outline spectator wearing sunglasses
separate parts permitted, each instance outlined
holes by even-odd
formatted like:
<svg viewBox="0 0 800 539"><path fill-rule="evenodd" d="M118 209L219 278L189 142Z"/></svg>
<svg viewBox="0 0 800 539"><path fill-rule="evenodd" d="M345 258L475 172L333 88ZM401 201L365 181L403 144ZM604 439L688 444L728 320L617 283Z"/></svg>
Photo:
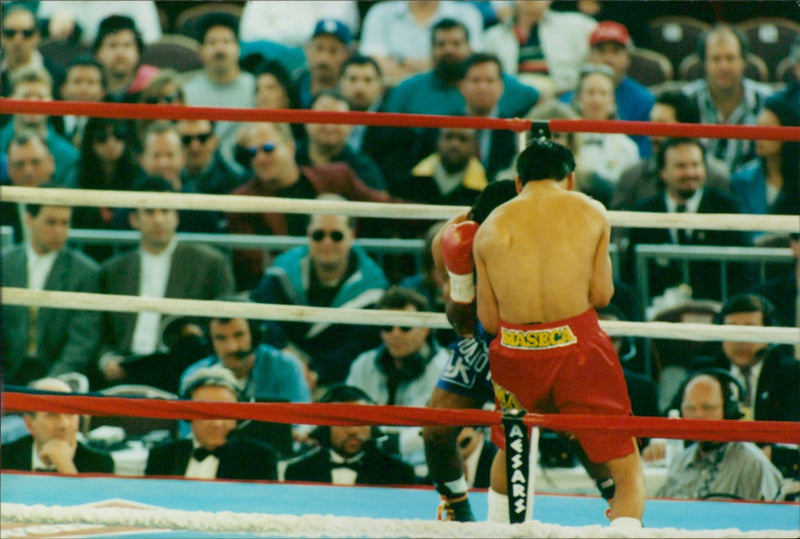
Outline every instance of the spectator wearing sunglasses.
<svg viewBox="0 0 800 539"><path fill-rule="evenodd" d="M60 87L65 77L65 72L63 68L41 54L38 50L41 40L41 34L34 13L22 5L12 5L7 7L4 2L3 8L0 46L4 60L0 66L0 96L8 98L11 94L11 76L21 68L30 67L44 67L54 81L56 90ZM9 116L0 117L0 125L4 124Z"/></svg>
<svg viewBox="0 0 800 539"><path fill-rule="evenodd" d="M387 325L380 327L381 345L358 356L351 366L345 384L363 389L377 404L425 407L448 358L447 350L439 346L433 338L430 328L405 326ZM399 454L407 462L415 466L425 464L424 446L420 427L384 427L384 431L390 436L386 448ZM424 296L409 288L393 287L386 291L377 304L378 309L399 311L422 312L431 311Z"/></svg>
<svg viewBox="0 0 800 539"><path fill-rule="evenodd" d="M84 189L115 190L131 190L136 183L146 176L139 165L133 151L133 135L128 121L120 119L90 118L86 123L80 147L80 158L76 167L77 175L75 182L78 187ZM78 206L73 209L72 223L75 229L98 229L105 230L114 228L114 217L121 209L89 206ZM113 246L95 245L86 245L83 251L99 262L108 258L113 252Z"/></svg>
<svg viewBox="0 0 800 539"><path fill-rule="evenodd" d="M381 268L365 252L361 247L353 244L355 234L352 218L340 215L318 215L313 216L307 228L308 245L290 249L276 258L251 294L251 299L261 303L336 308L343 307L360 309L373 308L388 286L388 282ZM305 361L312 372L311 380L319 392L326 386L345 381L351 364L359 354L378 345L380 341L376 327L347 324L337 324L333 315L328 321L313 324L300 322L267 322L267 341L279 348L290 348Z"/></svg>
<svg viewBox="0 0 800 539"><path fill-rule="evenodd" d="M181 81L179 73L173 69L162 69L149 81L138 97L138 103L154 105L158 104L173 105L186 105L185 96L181 87ZM136 130L138 137L138 151L141 152L144 136L149 126L156 120L152 119L139 119L130 121L136 125Z"/></svg>
<svg viewBox="0 0 800 539"><path fill-rule="evenodd" d="M242 195L310 199L326 193L337 194L348 200L378 202L392 202L387 192L370 188L359 179L351 168L343 163L334 163L312 166L299 166L295 158L295 143L287 124L251 123L243 126L237 134L236 160L251 171L252 179L241 185L233 194ZM240 234L277 235L301 236L306 233L307 217L303 215L272 213L229 213L227 217L230 232ZM263 251L240 250L233 252L239 289L250 289L262 278L270 254ZM375 219L378 223L363 222L361 230L365 235L372 236L385 234L390 225L386 219Z"/></svg>
<svg viewBox="0 0 800 539"><path fill-rule="evenodd" d="M214 130L214 122L209 120L179 120L176 125L183 149L185 165L181 175L181 179L184 190L190 192L210 194L226 194L234 190L242 183L243 177L235 171L224 161L219 153L219 139Z"/></svg>
<svg viewBox="0 0 800 539"><path fill-rule="evenodd" d="M458 449L464 463L464 472L469 488L487 489L490 485L490 478L491 464L498 449L487 436L485 427L474 427L466 426L461 429L457 437Z"/></svg>

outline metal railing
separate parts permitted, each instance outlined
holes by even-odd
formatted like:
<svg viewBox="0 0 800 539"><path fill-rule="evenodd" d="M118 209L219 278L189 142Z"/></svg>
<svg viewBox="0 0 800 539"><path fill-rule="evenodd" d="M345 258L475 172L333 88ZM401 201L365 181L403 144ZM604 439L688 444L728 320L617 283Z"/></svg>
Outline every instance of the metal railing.
<svg viewBox="0 0 800 539"><path fill-rule="evenodd" d="M649 262L658 259L677 260L681 261L682 282L689 283L689 263L693 261L720 262L720 278L721 300L725 301L728 296L728 278L727 271L728 263L749 263L758 264L761 280L766 280L766 264L785 264L790 265L796 261L790 248L710 246L697 246L666 244L644 244L635 246L635 261L637 293L642 303L642 313L646 312L649 301Z"/></svg>

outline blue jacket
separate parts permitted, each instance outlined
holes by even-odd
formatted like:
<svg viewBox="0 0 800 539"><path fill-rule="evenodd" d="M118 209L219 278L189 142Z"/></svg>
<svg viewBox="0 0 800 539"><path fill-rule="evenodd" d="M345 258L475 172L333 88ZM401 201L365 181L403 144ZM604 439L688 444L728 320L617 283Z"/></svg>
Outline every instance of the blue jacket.
<svg viewBox="0 0 800 539"><path fill-rule="evenodd" d="M319 374L319 383L325 385L344 381L352 362L360 353L378 345L380 341L377 329L373 326L364 326L326 322L313 323L299 322L270 322L268 326L270 343L281 349L291 342L309 356L310 366ZM261 281L251 293L251 299L256 302L289 305L309 305L308 292L311 276L311 263L306 245L289 250L277 257ZM329 307L341 307L361 309L373 307L388 286L388 281L380 267L358 246L352 246L357 268L342 285Z"/></svg>
<svg viewBox="0 0 800 539"><path fill-rule="evenodd" d="M450 85L435 75L433 71L413 75L399 84L387 95L386 112L393 112L444 115L463 115L466 105L463 97L456 86ZM522 83L511 75L503 74L504 92L498 104L498 109L504 113L502 117L512 117L525 115L538 101L539 95L537 90Z"/></svg>
<svg viewBox="0 0 800 539"><path fill-rule="evenodd" d="M251 399L257 398L267 400L298 402L310 402L310 391L305 379L299 360L269 345L261 344L256 347L255 352L256 357L252 372L244 391L245 396ZM221 364L221 359L215 355L211 355L192 364L182 373L180 381L180 390L183 394L184 381L200 368L208 367Z"/></svg>
<svg viewBox="0 0 800 539"><path fill-rule="evenodd" d="M57 133L48 124L47 131L46 144L55 161L55 171L52 180L52 185L59 187L74 187L77 186L70 182L70 179L75 177L75 170L79 157L79 152L69 141ZM11 141L14 136L13 122L9 122L0 132L0 151L5 154Z"/></svg>
<svg viewBox="0 0 800 539"><path fill-rule="evenodd" d="M765 214L770 213L767 203L766 192L766 180L761 159L757 158L750 161L731 175L730 189L731 193L738 201L741 206L743 213L754 214Z"/></svg>

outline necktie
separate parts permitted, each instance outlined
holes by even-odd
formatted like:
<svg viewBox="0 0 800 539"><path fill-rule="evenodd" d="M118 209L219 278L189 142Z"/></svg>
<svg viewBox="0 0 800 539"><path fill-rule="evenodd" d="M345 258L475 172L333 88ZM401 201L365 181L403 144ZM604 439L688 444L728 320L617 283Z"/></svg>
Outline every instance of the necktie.
<svg viewBox="0 0 800 539"><path fill-rule="evenodd" d="M198 447L193 450L193 458L199 462L201 462L208 457L212 455L219 457L219 448L212 450L202 447Z"/></svg>
<svg viewBox="0 0 800 539"><path fill-rule="evenodd" d="M677 235L678 243L684 245L690 243L688 234L686 228L678 228L677 231ZM676 213L687 213L687 205L682 203L677 205L676 209Z"/></svg>
<svg viewBox="0 0 800 539"><path fill-rule="evenodd" d="M743 401L748 408L752 408L752 384L751 367L741 367L740 372L744 379L745 393L743 397Z"/></svg>
<svg viewBox="0 0 800 539"><path fill-rule="evenodd" d="M37 332L37 325L38 307L34 306L29 306L29 314L28 343L26 351L28 358L36 358L38 353Z"/></svg>

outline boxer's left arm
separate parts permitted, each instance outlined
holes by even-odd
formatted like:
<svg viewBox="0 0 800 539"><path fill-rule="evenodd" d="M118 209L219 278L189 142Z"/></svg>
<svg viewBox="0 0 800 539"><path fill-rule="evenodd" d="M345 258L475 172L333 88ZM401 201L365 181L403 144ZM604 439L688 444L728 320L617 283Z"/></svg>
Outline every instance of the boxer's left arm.
<svg viewBox="0 0 800 539"><path fill-rule="evenodd" d="M611 233L610 224L605 214L605 210L597 202L598 210L598 218L600 221L601 232L598 241L594 258L592 276L589 285L589 301L592 306L596 308L601 308L608 305L614 293L613 273L609 250L610 235Z"/></svg>
<svg viewBox="0 0 800 539"><path fill-rule="evenodd" d="M432 241L431 250L435 268L443 278L443 298L445 302L447 318L457 335L463 338L472 337L477 317L475 303L466 304L453 302L450 297L450 286L449 277L442 252L442 240L444 232L448 226L467 221L467 214L459 214L451 219L441 228Z"/></svg>

